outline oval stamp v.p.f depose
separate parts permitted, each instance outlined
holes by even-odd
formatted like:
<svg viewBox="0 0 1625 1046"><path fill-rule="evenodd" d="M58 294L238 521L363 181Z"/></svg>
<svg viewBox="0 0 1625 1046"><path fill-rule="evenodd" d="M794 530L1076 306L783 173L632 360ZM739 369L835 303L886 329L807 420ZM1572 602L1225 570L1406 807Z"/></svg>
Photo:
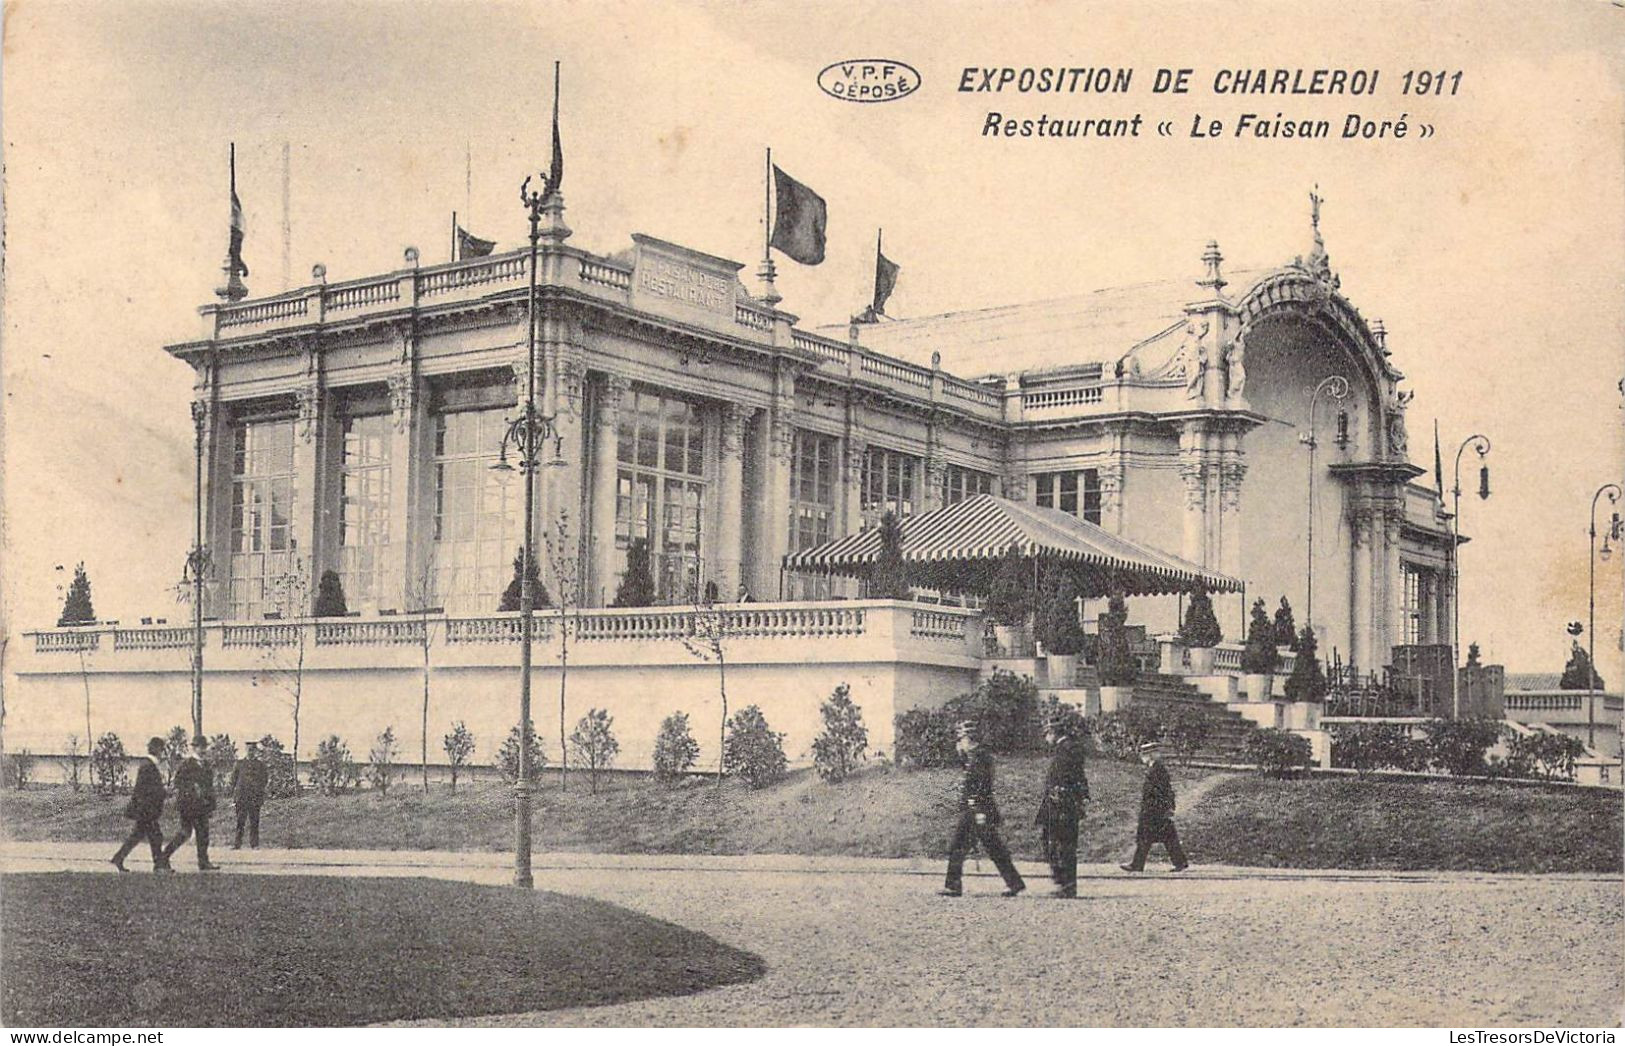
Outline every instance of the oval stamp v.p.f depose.
<svg viewBox="0 0 1625 1046"><path fill-rule="evenodd" d="M916 92L921 82L920 74L911 66L895 59L877 58L846 59L830 64L819 72L817 80L820 89L830 96L841 100L862 103L872 103L898 100Z"/></svg>

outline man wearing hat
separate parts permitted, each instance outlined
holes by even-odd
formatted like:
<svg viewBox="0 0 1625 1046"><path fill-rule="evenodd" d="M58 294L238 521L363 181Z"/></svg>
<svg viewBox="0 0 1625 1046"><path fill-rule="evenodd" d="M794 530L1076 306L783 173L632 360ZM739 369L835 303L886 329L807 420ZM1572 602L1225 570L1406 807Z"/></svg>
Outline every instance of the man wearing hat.
<svg viewBox="0 0 1625 1046"><path fill-rule="evenodd" d="M180 817L180 830L170 841L164 852L166 862L195 831L198 866L200 871L215 871L219 867L211 863L208 855L209 833L209 819L215 807L212 771L206 761L208 742L204 736L198 735L192 739L192 751L177 770L174 779L177 810Z"/></svg>
<svg viewBox="0 0 1625 1046"><path fill-rule="evenodd" d="M230 788L233 795L236 814L236 831L233 849L241 849L245 823L249 826L251 848L259 848L259 818L267 787L268 777L268 766L259 758L258 741L246 741L247 754L244 760L238 762L234 768Z"/></svg>
<svg viewBox="0 0 1625 1046"><path fill-rule="evenodd" d="M1183 871L1189 866L1171 817L1175 808L1175 798L1170 776L1160 757L1161 745L1155 741L1140 746L1140 758L1148 768L1143 788L1135 851L1129 863L1119 866L1126 872L1141 872L1151 846L1159 842L1164 845L1175 872Z"/></svg>
<svg viewBox="0 0 1625 1046"><path fill-rule="evenodd" d="M973 841L979 841L1003 877L1006 887L1003 896L1014 897L1026 887L1013 863L1009 852L998 831L1001 818L993 796L993 757L980 743L975 722L966 721L959 724L959 739L957 747L964 765L959 818L950 846L946 879L941 895L956 897L962 895L962 872L965 857Z"/></svg>
<svg viewBox="0 0 1625 1046"><path fill-rule="evenodd" d="M167 855L164 850L160 820L166 797L163 774L158 761L167 747L163 738L154 737L149 740L146 759L139 767L132 795L124 814L135 822L131 832L110 861L121 872L127 871L123 863L124 859L141 840L146 840L150 845L155 872L172 872Z"/></svg>
<svg viewBox="0 0 1625 1046"><path fill-rule="evenodd" d="M1068 708L1055 708L1046 723L1045 736L1053 751L1045 782L1045 789L1035 821L1040 828L1046 855L1056 887L1053 895L1060 898L1076 898L1079 825L1089 793L1085 767L1082 718L1067 714Z"/></svg>

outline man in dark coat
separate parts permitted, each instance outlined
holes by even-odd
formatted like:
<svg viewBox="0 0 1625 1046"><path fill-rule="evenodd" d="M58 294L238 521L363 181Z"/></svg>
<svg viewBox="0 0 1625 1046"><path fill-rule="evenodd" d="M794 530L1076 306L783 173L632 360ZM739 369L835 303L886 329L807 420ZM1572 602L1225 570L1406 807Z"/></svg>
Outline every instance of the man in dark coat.
<svg viewBox="0 0 1625 1046"><path fill-rule="evenodd" d="M237 763L233 771L230 790L233 795L236 814L236 832L233 849L241 849L245 824L249 826L251 848L258 848L260 811L264 801L268 779L268 766L259 758L258 742L248 740L246 758Z"/></svg>
<svg viewBox="0 0 1625 1046"><path fill-rule="evenodd" d="M1041 830L1041 836L1056 888L1053 895L1062 898L1076 898L1079 825L1089 793L1085 769L1085 744L1081 735L1081 719L1058 713L1046 725L1046 738L1054 750L1046 776L1045 789L1035 821Z"/></svg>
<svg viewBox="0 0 1625 1046"><path fill-rule="evenodd" d="M978 841L1001 873L1006 886L1003 896L1014 897L1025 888L1025 883L1013 863L1009 852L998 831L1001 818L993 796L993 755L979 743L974 722L960 723L959 752L964 765L964 772L956 830L950 844L946 879L942 895L956 897L962 895L962 871L965 858L974 840Z"/></svg>
<svg viewBox="0 0 1625 1046"><path fill-rule="evenodd" d="M147 758L139 767L132 796L125 810L125 816L133 820L134 825L129 835L110 860L120 872L125 872L124 859L141 840L149 842L153 860L154 872L172 872L164 850L160 820L166 797L163 775L159 761L166 748L164 738L154 737L149 740Z"/></svg>
<svg viewBox="0 0 1625 1046"><path fill-rule="evenodd" d="M219 868L208 860L209 820L216 804L214 794L212 771L206 761L208 741L199 734L192 740L192 751L177 770L174 779L177 809L180 819L180 829L168 844L164 852L166 861L195 831L198 865L200 871L213 871Z"/></svg>
<svg viewBox="0 0 1625 1046"><path fill-rule="evenodd" d="M1164 845L1175 872L1183 871L1189 866L1171 817L1175 808L1175 798L1170 776L1160 757L1160 744L1148 743L1140 747L1141 759L1148 767L1142 793L1142 800L1137 831L1137 845L1130 863L1119 866L1125 871L1134 872L1142 871L1151 846L1159 842Z"/></svg>

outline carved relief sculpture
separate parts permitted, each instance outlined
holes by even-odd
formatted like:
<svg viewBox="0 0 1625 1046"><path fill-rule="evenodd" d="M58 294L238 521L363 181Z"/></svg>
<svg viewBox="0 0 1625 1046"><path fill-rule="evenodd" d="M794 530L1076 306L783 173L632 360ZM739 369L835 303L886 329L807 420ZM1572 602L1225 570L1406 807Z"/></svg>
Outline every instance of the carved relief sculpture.
<svg viewBox="0 0 1625 1046"><path fill-rule="evenodd" d="M1188 399L1199 399L1203 398L1205 377L1209 363L1209 351L1206 340L1210 325L1205 321L1191 321L1187 328L1187 338L1181 353L1184 359L1187 382L1186 395Z"/></svg>
<svg viewBox="0 0 1625 1046"><path fill-rule="evenodd" d="M1245 355L1246 349L1244 336L1238 336L1225 347L1223 359L1225 378L1225 394L1227 399L1238 399L1242 397L1246 383Z"/></svg>

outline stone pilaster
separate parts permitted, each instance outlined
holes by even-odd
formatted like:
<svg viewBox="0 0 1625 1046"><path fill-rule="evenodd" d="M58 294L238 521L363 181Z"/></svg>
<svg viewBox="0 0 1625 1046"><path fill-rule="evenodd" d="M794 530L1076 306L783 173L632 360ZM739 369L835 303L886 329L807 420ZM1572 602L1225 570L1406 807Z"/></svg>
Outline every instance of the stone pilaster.
<svg viewBox="0 0 1625 1046"><path fill-rule="evenodd" d="M1373 546L1379 535L1369 506L1357 503L1351 510L1348 521L1351 548L1350 567L1350 642L1349 661L1363 671L1370 671L1377 667L1373 657L1378 642L1373 626L1376 619L1374 593L1374 585L1377 581L1375 565L1381 558L1373 555Z"/></svg>
<svg viewBox="0 0 1625 1046"><path fill-rule="evenodd" d="M323 545L336 521L334 500L323 496L329 485L330 464L328 458L331 409L326 392L319 346L312 340L305 348L305 375L295 391L296 405L294 456L294 517L292 529L296 568L303 571L308 582L304 606L286 608L285 612L303 615L311 611L321 572L327 564Z"/></svg>
<svg viewBox="0 0 1625 1046"><path fill-rule="evenodd" d="M753 412L752 408L731 402L720 410L718 493L718 524L712 558L711 578L716 582L720 601L730 602L735 599L741 582L743 524L743 452L745 427Z"/></svg>
<svg viewBox="0 0 1625 1046"><path fill-rule="evenodd" d="M774 388L771 407L757 419L759 443L764 452L761 456L761 490L757 492L761 510L755 517L758 532L753 535L754 557L752 575L748 583L754 597L760 600L778 599L782 559L788 551L790 462L794 431L794 373L788 362L776 361L773 378Z"/></svg>
<svg viewBox="0 0 1625 1046"><path fill-rule="evenodd" d="M846 410L845 429L842 442L841 487L842 536L855 533L862 529L862 482L863 464L867 448L858 420L858 405L849 397Z"/></svg>
<svg viewBox="0 0 1625 1046"><path fill-rule="evenodd" d="M585 605L608 605L615 595L615 541L617 474L617 427L623 399L630 388L630 380L620 375L604 374L597 386L592 445L591 529L588 538L592 567L583 601Z"/></svg>
<svg viewBox="0 0 1625 1046"><path fill-rule="evenodd" d="M212 356L198 368L192 407L194 420L201 412L203 425L201 476L203 487L203 542L209 557L205 580L204 615L209 617L226 613L225 582L229 575L230 541L230 468L232 460L232 434L228 407L220 400L218 363Z"/></svg>
<svg viewBox="0 0 1625 1046"><path fill-rule="evenodd" d="M1390 502L1383 507L1380 520L1382 543L1381 577L1386 588L1379 608L1380 617L1376 648L1371 666L1377 670L1390 661L1391 647L1403 641L1402 605L1404 596L1401 555L1401 531L1404 520L1403 503Z"/></svg>
<svg viewBox="0 0 1625 1046"><path fill-rule="evenodd" d="M555 598L566 598L566 588L577 589L568 595L579 605L587 594L582 583L588 575L586 545L588 507L582 495L587 483L586 436L583 423L587 392L585 354L568 325L562 320L548 323L549 366L544 412L553 417L557 443L544 449L542 460L544 464L538 543L540 566Z"/></svg>
<svg viewBox="0 0 1625 1046"><path fill-rule="evenodd" d="M389 563L383 575L388 579L379 595L380 608L413 609L434 601L431 538L428 525L415 526L423 507L422 483L431 482L428 463L426 398L418 370L416 334L405 326L396 332L398 350L396 367L387 378L393 424L390 438L389 539Z"/></svg>
<svg viewBox="0 0 1625 1046"><path fill-rule="evenodd" d="M922 479L924 487L920 501L924 511L932 511L944 507L943 488L947 467L943 452L939 420L933 415L927 426L927 448L923 462Z"/></svg>

